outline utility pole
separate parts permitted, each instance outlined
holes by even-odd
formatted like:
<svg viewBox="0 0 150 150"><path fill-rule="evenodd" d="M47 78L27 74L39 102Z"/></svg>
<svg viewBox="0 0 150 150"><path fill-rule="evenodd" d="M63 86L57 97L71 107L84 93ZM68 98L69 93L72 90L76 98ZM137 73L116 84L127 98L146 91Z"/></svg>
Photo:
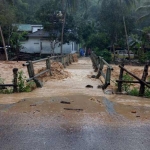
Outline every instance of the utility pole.
<svg viewBox="0 0 150 150"><path fill-rule="evenodd" d="M1 25L0 27L0 32L2 40L4 50L5 54L6 61L8 61L8 56L6 48L5 41L3 35Z"/></svg>

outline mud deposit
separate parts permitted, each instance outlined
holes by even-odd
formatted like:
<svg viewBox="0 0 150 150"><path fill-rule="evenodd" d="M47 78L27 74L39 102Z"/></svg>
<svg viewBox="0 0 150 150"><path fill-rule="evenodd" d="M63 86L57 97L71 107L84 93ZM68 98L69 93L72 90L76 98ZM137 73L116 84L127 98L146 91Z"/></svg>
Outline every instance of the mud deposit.
<svg viewBox="0 0 150 150"><path fill-rule="evenodd" d="M26 150L36 149L37 150L69 150L76 149L81 150L86 149L91 150L95 149L100 150L103 146L103 150L107 150L109 149L113 150L117 149L124 150L128 149L143 150L147 150L150 145L150 125L149 127L150 119L150 108L143 107L143 111L139 111L140 107L123 106L114 102L110 102L107 98L97 96L93 97L84 95L71 95L73 96L58 97L60 96L46 98L24 99L15 104L0 105L0 149L10 150L14 149L15 150L21 149ZM132 110L136 110L140 117L136 117L135 112L133 115ZM147 115L147 120L143 119L145 116L145 112Z"/></svg>

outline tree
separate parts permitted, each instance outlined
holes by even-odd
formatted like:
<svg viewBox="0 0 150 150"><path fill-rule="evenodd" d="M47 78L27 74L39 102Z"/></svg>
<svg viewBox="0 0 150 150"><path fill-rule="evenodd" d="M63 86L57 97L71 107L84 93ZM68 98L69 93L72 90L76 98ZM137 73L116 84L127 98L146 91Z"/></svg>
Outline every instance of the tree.
<svg viewBox="0 0 150 150"><path fill-rule="evenodd" d="M53 1L49 1L47 2L43 5L41 7L37 12L36 15L40 22L41 23L44 25L44 30L48 31L49 32L49 36L50 44L52 51L53 54L56 44L58 44L61 40L62 25L64 16L63 15L61 9L61 3L58 3L54 0ZM67 13L66 12L65 27L64 25L63 43L66 43L70 41L70 40L77 41L78 39L76 32L76 28L73 16Z"/></svg>
<svg viewBox="0 0 150 150"><path fill-rule="evenodd" d="M101 1L101 6L104 7L108 7L109 4L109 7L111 3L113 6L113 10L115 10L115 11L110 12L113 14L109 16L112 16L108 18L112 18L113 15L117 20L117 18L115 16L119 16L119 22L122 22L122 24L118 23L118 21L116 20L112 21L112 25L113 23L115 27L115 29L119 28L118 29L122 26L124 27L125 35L126 39L126 43L128 51L128 56L130 60L129 46L128 41L128 36L126 22L127 17L126 19L126 17L128 13L128 12L132 12L130 11L133 6L135 6L138 1L139 0L115 0L117 1L109 0L99 0L100 3ZM112 37L113 41L112 39L112 45L114 48L114 42L116 37L113 35L116 35L119 33L115 33L119 31L119 30L114 30L114 31L111 32ZM117 14L116 15L116 11L118 11L119 14ZM114 14L115 12L115 15Z"/></svg>
<svg viewBox="0 0 150 150"><path fill-rule="evenodd" d="M87 1L88 0L61 0L62 7L63 17L62 29L61 36L61 44L60 51L62 55L63 46L63 42L64 38L63 40L64 35L64 31L66 20L66 16L67 12L75 12L75 11L77 8L78 7L81 5L87 6L85 5Z"/></svg>
<svg viewBox="0 0 150 150"><path fill-rule="evenodd" d="M5 43L4 32L2 30L2 26L4 29L4 27L6 28L11 25L14 19L14 14L13 10L10 6L9 3L13 2L11 0L5 1L7 0L0 0L0 11L1 9L0 14L0 33L1 37L4 50L5 54L6 60L8 60L8 56Z"/></svg>
<svg viewBox="0 0 150 150"><path fill-rule="evenodd" d="M137 22L143 22L145 20L150 18L150 2L146 1L148 2L146 2L141 6L137 8L136 12L142 14L142 17L140 14L140 16L137 20Z"/></svg>
<svg viewBox="0 0 150 150"><path fill-rule="evenodd" d="M106 33L93 33L95 34L91 34L89 37L86 45L88 48L92 48L94 50L96 48L97 48L101 51L105 49L105 48L109 46L109 39Z"/></svg>

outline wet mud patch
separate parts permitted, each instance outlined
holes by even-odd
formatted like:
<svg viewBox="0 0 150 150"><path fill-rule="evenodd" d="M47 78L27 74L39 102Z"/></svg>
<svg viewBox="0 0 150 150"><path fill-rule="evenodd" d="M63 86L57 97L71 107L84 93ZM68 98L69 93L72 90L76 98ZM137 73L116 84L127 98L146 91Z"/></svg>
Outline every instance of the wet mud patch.
<svg viewBox="0 0 150 150"><path fill-rule="evenodd" d="M102 101L102 97L96 97L92 99L91 98L90 96L82 95L69 95L71 96L66 96L64 97L60 96L45 98L30 98L24 99L12 105L7 105L0 106L0 110L8 108L7 109L7 111L13 113L24 113L22 112L30 113L37 110L42 114L57 113L68 111L71 113L72 111L70 110L82 110L83 113L96 113L102 111L104 111L104 109L102 105L98 105L96 104L101 102L99 101ZM95 103L96 101L97 103Z"/></svg>
<svg viewBox="0 0 150 150"><path fill-rule="evenodd" d="M87 95L75 94L76 95L59 96L40 98L31 98L23 99L20 101L14 104L9 105L0 105L0 116L2 116L0 119L7 117L12 118L19 118L24 119L25 122L28 122L33 123L41 121L42 117L45 121L45 118L56 118L56 120L63 120L69 122L78 122L76 121L86 122L90 120L90 122L102 123L107 122L122 123L127 122L133 121L131 122L138 121L149 121L150 119L150 109L149 107L131 106L118 103L110 101L110 100L104 97L95 96L92 97ZM35 122L32 121L34 120Z"/></svg>
<svg viewBox="0 0 150 150"><path fill-rule="evenodd" d="M115 101L111 101L104 97L103 99L103 103L105 106L106 111L109 115L112 120L125 121L125 122L128 121L150 121L150 107L142 106L138 106L126 105L114 102Z"/></svg>
<svg viewBox="0 0 150 150"><path fill-rule="evenodd" d="M117 104L119 105L115 105L115 108L116 112L122 115L126 118L130 120L143 121L150 121L150 107L142 106L133 106L129 105Z"/></svg>

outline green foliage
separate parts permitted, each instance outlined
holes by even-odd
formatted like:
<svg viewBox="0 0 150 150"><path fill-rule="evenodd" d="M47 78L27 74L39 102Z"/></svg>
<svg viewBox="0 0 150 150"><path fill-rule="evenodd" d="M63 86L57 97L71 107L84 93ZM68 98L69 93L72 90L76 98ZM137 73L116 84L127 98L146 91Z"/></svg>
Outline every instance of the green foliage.
<svg viewBox="0 0 150 150"><path fill-rule="evenodd" d="M132 84L130 83L123 83L122 85L122 89L128 93L130 90L131 92L131 88ZM128 74L127 73L123 75L123 80L128 81L133 81L133 77L132 77Z"/></svg>
<svg viewBox="0 0 150 150"><path fill-rule="evenodd" d="M146 58L147 60L146 53L143 53L145 52L141 49L139 49L138 54L138 58L139 62L143 64L144 62L145 64Z"/></svg>
<svg viewBox="0 0 150 150"><path fill-rule="evenodd" d="M127 93L130 95L134 96L138 96L139 94L139 90L138 89L134 87L135 88L133 88Z"/></svg>
<svg viewBox="0 0 150 150"><path fill-rule="evenodd" d="M146 52L146 59L150 61L150 52Z"/></svg>
<svg viewBox="0 0 150 150"><path fill-rule="evenodd" d="M139 90L136 86L135 88L132 83L123 83L122 88L123 90L127 92L127 94L134 96L139 96ZM133 81L133 77L132 77L126 73L123 77L123 80L126 81ZM145 91L144 96L150 98L150 88L146 87L145 86ZM148 82L150 82L150 79L148 79ZM116 86L118 86L117 83Z"/></svg>
<svg viewBox="0 0 150 150"><path fill-rule="evenodd" d="M150 98L150 88L146 87L145 89L145 93L144 93L146 97ZM150 82L150 76L148 79L148 82Z"/></svg>
<svg viewBox="0 0 150 150"><path fill-rule="evenodd" d="M18 72L18 92L30 92L34 89L35 89L36 86L34 82L33 81L26 83L26 76L25 78L24 74L22 70ZM9 87L5 88L0 88L0 93L6 94L10 94L13 93L13 88L12 87L8 88ZM0 77L0 84L4 84L4 79Z"/></svg>
<svg viewBox="0 0 150 150"><path fill-rule="evenodd" d="M54 0L50 1L48 1L43 5L41 7L37 12L36 14L37 20L44 25L44 29L49 32L49 39L52 41L61 41L62 23L63 25L64 12L60 10L62 10L61 4L60 2L58 3ZM66 15L64 31L63 40L64 43L68 43L70 41L77 41L78 43L78 39L76 25L74 18L71 14L67 13Z"/></svg>
<svg viewBox="0 0 150 150"><path fill-rule="evenodd" d="M97 34L93 34L89 36L88 41L86 45L89 49L90 48L94 49L98 47L98 48L102 50L108 47L109 43L109 41L107 35L104 33L95 33Z"/></svg>
<svg viewBox="0 0 150 150"><path fill-rule="evenodd" d="M13 90L12 88L4 88L6 87L2 88L0 86L0 93L5 94L10 94L14 91ZM4 84L4 80L5 79L1 78L1 74L0 77L0 84Z"/></svg>
<svg viewBox="0 0 150 150"><path fill-rule="evenodd" d="M4 84L4 80L5 79L1 78L1 74L0 77L0 84Z"/></svg>
<svg viewBox="0 0 150 150"><path fill-rule="evenodd" d="M150 89L146 87L144 95L145 96L149 98L150 98Z"/></svg>
<svg viewBox="0 0 150 150"><path fill-rule="evenodd" d="M107 50L108 49L100 50L97 46L94 50L94 52L95 52L97 56L99 56L103 57L106 62L110 63L112 59L111 56L112 58L111 54L112 53Z"/></svg>
<svg viewBox="0 0 150 150"><path fill-rule="evenodd" d="M13 92L13 88L11 87L8 88L0 90L0 93L5 94L12 94Z"/></svg>
<svg viewBox="0 0 150 150"><path fill-rule="evenodd" d="M141 6L137 8L136 12L138 15L137 23L138 22L139 23L143 22L147 20L149 20L150 16L150 4L149 0L145 1L147 2L143 2L145 3Z"/></svg>
<svg viewBox="0 0 150 150"><path fill-rule="evenodd" d="M143 29L144 34L145 33L150 33L150 26L146 27Z"/></svg>
<svg viewBox="0 0 150 150"><path fill-rule="evenodd" d="M36 83L32 82L26 83L26 76L25 78L24 74L22 70L18 72L18 91L21 92L31 92L33 87L35 84Z"/></svg>

